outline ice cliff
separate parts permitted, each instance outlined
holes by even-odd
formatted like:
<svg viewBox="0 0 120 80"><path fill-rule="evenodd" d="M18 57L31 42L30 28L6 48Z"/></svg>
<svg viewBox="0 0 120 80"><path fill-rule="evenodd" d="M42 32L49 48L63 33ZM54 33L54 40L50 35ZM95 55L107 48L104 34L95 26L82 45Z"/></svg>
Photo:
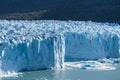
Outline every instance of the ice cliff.
<svg viewBox="0 0 120 80"><path fill-rule="evenodd" d="M3 71L14 71L35 70L39 69L58 68L62 68L64 65L64 61L85 60L93 59L110 58L119 58L120 54L119 50L120 42L120 25L112 23L99 23L88 21L87 22L81 21L58 21L50 20L52 21L47 20L33 21L17 21L13 20L9 21L5 20L0 20L0 70Z"/></svg>

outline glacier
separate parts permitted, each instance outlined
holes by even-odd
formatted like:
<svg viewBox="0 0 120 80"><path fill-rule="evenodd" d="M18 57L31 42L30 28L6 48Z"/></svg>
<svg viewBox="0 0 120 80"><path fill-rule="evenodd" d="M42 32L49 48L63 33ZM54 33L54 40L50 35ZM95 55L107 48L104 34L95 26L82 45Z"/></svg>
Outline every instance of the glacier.
<svg viewBox="0 0 120 80"><path fill-rule="evenodd" d="M63 66L64 53L62 47L63 49L62 37L60 36L55 36L57 37L53 37L49 38L49 37L43 40L35 39L34 39L30 42L25 42L12 45L8 43L2 43L1 46L2 44L1 53L1 68L4 72L9 71L17 71L15 72L22 71L31 70L44 69L48 69L53 67L54 68L62 68Z"/></svg>
<svg viewBox="0 0 120 80"><path fill-rule="evenodd" d="M97 35L91 38L87 38L89 37L87 36L92 37L88 35L90 34L88 33L77 34L75 33L67 33L66 36L66 50L65 55L66 61L68 61L72 59L73 60L87 60L105 58L118 58L119 56L119 40L118 36L113 34L114 35L108 34L102 34L102 35L98 33L99 34L95 34Z"/></svg>
<svg viewBox="0 0 120 80"><path fill-rule="evenodd" d="M55 69L59 69L64 67L64 62L68 61L89 60L93 60L107 58L119 58L120 56L120 26L119 24L111 23L101 23L89 21L67 21L47 20L38 20L34 21L20 20L0 20L0 71L8 72L9 71L13 71L17 72L22 71L26 71L42 69L49 69L53 68Z"/></svg>

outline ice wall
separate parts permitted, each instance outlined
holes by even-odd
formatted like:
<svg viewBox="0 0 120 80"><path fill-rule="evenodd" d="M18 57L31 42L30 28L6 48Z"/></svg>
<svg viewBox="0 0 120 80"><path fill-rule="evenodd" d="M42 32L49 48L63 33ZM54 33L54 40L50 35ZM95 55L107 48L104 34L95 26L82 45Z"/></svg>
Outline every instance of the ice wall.
<svg viewBox="0 0 120 80"><path fill-rule="evenodd" d="M4 71L4 72L11 71L17 71L34 70L42 69L57 68L61 68L63 67L62 63L63 65L64 57L64 41L62 36L57 36L53 37L49 37L45 39L41 40L37 39L32 39L32 41L30 42L26 41L22 43L14 44L15 45L5 42L7 43L1 43L0 46L0 51L1 55L0 60L1 61L0 65L0 69Z"/></svg>
<svg viewBox="0 0 120 80"><path fill-rule="evenodd" d="M65 57L65 61L86 60L94 59L109 58L119 58L120 56L120 51L119 53L120 47L120 25L112 23L98 23L89 21L83 22L85 21L61 21L47 20L29 21L25 20L25 21L10 20L12 21L4 20L0 20L0 71L14 71L35 70L39 69L58 68L62 68L64 65L64 59Z"/></svg>
<svg viewBox="0 0 120 80"><path fill-rule="evenodd" d="M87 33L80 33L82 34L74 33L66 33L65 46L66 44L65 57L66 61L70 61L73 60L71 61L80 60L88 60L93 59L108 58L118 58L119 56L119 39L117 35L108 34L104 34L102 35L98 33L98 34L95 35L97 36L92 36Z"/></svg>

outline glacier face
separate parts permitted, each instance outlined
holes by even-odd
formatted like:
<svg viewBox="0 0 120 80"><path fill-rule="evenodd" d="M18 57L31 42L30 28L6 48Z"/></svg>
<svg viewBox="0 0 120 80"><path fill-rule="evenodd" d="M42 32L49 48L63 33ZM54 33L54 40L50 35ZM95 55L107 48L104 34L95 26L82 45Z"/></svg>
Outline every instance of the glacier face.
<svg viewBox="0 0 120 80"><path fill-rule="evenodd" d="M64 59L66 60L65 61L86 60L92 59L111 58L119 58L119 53L120 33L120 27L118 24L110 23L99 23L88 21L87 22L81 21L56 21L52 20L30 21L17 21L13 20L9 21L5 20L0 20L0 70L5 71L16 71L33 70L51 68L62 68L64 65Z"/></svg>
<svg viewBox="0 0 120 80"><path fill-rule="evenodd" d="M66 39L65 43L66 47L65 57L66 61L68 61L72 59L73 60L88 60L93 59L108 58L119 58L119 40L118 36L109 34L110 35L104 35L106 34L100 35L101 34L96 34L96 36L90 38L86 37L90 34L84 33L80 34L74 33L66 33Z"/></svg>
<svg viewBox="0 0 120 80"><path fill-rule="evenodd" d="M57 68L61 68L63 67L64 55L63 57L64 53L63 46L61 45L63 41L62 42L62 38L61 36L57 36L55 37L49 37L43 40L35 39L34 39L30 42L19 43L14 45L12 45L8 43L2 43L1 46L3 48L0 48L1 50L1 69L6 72L7 71L15 71L19 72L17 71L32 70L42 69Z"/></svg>

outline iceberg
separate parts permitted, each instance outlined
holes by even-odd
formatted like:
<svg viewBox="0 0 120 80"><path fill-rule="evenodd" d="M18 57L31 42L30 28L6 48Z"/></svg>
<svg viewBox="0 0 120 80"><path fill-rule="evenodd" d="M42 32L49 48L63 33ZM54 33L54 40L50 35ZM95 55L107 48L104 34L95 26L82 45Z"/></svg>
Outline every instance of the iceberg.
<svg viewBox="0 0 120 80"><path fill-rule="evenodd" d="M49 69L53 68L56 69L63 68L64 66L64 62L66 61L87 60L93 60L107 58L119 58L120 56L120 51L119 53L120 47L120 26L119 24L111 23L100 23L88 21L66 21L46 20L42 20L30 21L24 20L20 21L14 20L0 20L0 71L8 72L8 71L12 72L13 71L17 72L21 71L25 71L43 69Z"/></svg>

